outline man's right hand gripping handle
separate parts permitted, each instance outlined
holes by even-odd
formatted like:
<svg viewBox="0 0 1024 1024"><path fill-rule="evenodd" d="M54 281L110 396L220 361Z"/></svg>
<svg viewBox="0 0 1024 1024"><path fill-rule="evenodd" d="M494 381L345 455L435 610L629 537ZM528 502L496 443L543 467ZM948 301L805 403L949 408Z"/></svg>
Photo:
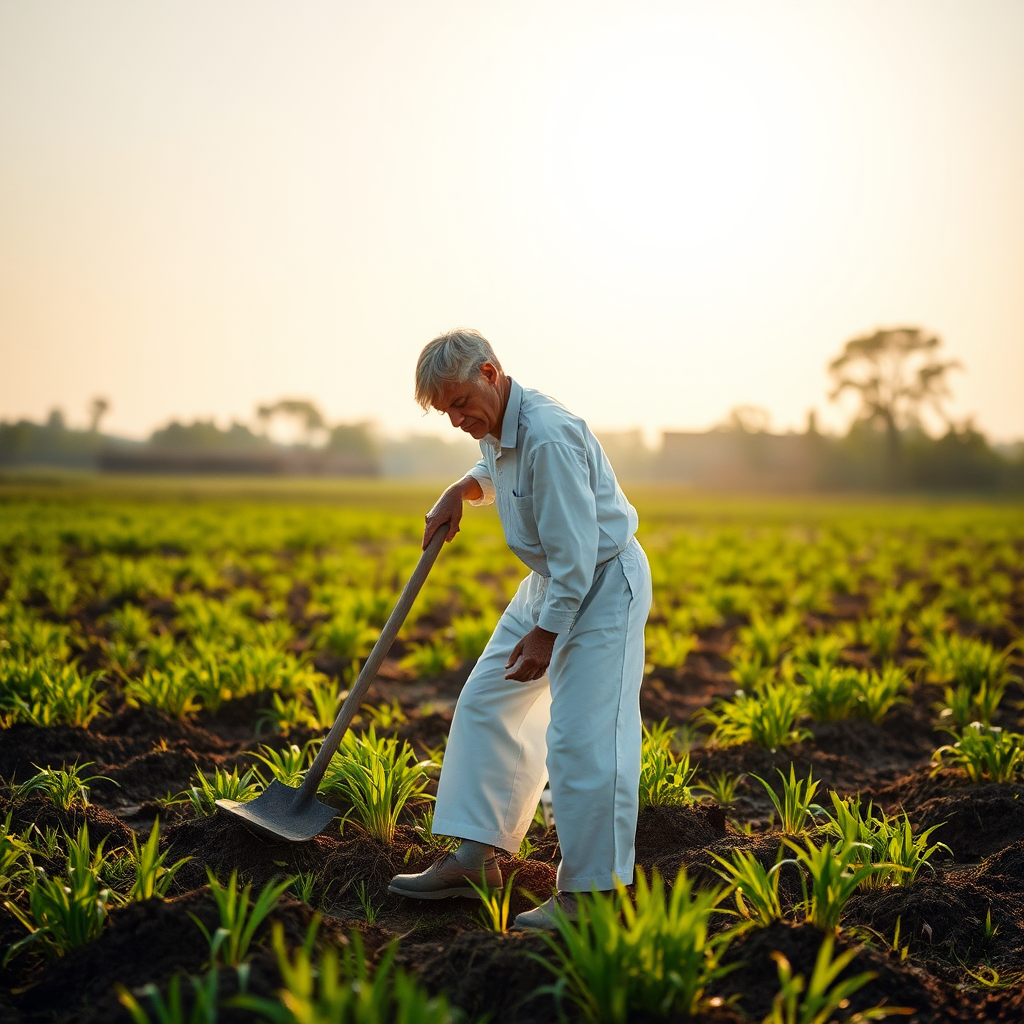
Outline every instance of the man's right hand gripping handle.
<svg viewBox="0 0 1024 1024"><path fill-rule="evenodd" d="M463 513L463 500L478 500L483 494L480 484L473 476L466 476L446 489L425 517L425 526L422 546L425 550L435 532L447 523L448 527L446 542L452 541L460 529L460 524Z"/></svg>

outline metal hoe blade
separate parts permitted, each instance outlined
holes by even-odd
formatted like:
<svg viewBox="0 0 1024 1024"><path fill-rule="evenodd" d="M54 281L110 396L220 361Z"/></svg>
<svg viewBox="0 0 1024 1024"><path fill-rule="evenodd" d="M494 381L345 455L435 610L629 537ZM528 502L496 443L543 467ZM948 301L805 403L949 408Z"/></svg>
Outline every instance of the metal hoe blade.
<svg viewBox="0 0 1024 1024"><path fill-rule="evenodd" d="M293 842L302 842L311 839L322 831L337 814L336 809L315 799L302 801L300 789L287 786L275 779L257 799L247 802L222 799L216 802L218 811L239 819L252 830L270 839L281 839Z"/></svg>
<svg viewBox="0 0 1024 1024"><path fill-rule="evenodd" d="M316 793L327 767L387 654L440 550L448 531L445 523L433 535L341 709L300 787L294 788L275 780L256 800L244 802L222 799L216 801L217 811L240 820L254 832L267 838L295 842L308 841L321 832L336 815L335 809L317 800Z"/></svg>

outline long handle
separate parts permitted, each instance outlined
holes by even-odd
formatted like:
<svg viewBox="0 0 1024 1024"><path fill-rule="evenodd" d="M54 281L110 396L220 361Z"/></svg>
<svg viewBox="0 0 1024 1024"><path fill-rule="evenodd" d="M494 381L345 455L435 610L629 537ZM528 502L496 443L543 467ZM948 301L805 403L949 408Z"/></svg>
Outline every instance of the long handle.
<svg viewBox="0 0 1024 1024"><path fill-rule="evenodd" d="M330 731L324 741L300 788L300 801L313 799L329 763L339 746L367 691L389 651L441 549L448 531L448 524L444 524L436 530L403 591L348 696L344 702Z"/></svg>

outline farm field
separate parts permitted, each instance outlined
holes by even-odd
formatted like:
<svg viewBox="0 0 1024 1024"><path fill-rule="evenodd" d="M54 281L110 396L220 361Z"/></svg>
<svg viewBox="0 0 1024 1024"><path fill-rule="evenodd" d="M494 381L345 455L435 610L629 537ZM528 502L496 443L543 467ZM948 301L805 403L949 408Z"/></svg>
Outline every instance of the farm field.
<svg viewBox="0 0 1024 1024"><path fill-rule="evenodd" d="M703 498L668 489L630 489L653 570L654 595L642 705L646 728L637 843L638 885L589 904L590 927L550 937L505 930L515 913L550 895L558 856L557 828L539 811L518 856L500 856L506 891L420 904L386 893L393 873L423 868L448 847L431 829L431 800L458 691L525 570L506 547L494 512L468 508L459 539L445 547L320 792L339 817L311 843L273 844L212 811L216 798L252 799L274 778L296 784L418 558L422 517L437 489L381 483L126 481L25 477L0 483L0 1020L32 1022L183 1021L703 1021L825 1024L903 1007L914 1022L1024 1021L1024 507L1007 504Z"/></svg>

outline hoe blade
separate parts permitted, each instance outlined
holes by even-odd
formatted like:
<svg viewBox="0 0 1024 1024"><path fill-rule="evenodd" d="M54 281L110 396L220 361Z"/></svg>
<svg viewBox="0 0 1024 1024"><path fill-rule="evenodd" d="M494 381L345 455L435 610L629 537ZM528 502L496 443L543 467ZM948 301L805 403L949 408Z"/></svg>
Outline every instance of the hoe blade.
<svg viewBox="0 0 1024 1024"><path fill-rule="evenodd" d="M300 789L287 786L275 779L258 798L247 803L224 799L216 801L218 812L237 818L253 831L268 838L296 842L307 841L319 834L337 814L335 809L315 799L300 799Z"/></svg>

